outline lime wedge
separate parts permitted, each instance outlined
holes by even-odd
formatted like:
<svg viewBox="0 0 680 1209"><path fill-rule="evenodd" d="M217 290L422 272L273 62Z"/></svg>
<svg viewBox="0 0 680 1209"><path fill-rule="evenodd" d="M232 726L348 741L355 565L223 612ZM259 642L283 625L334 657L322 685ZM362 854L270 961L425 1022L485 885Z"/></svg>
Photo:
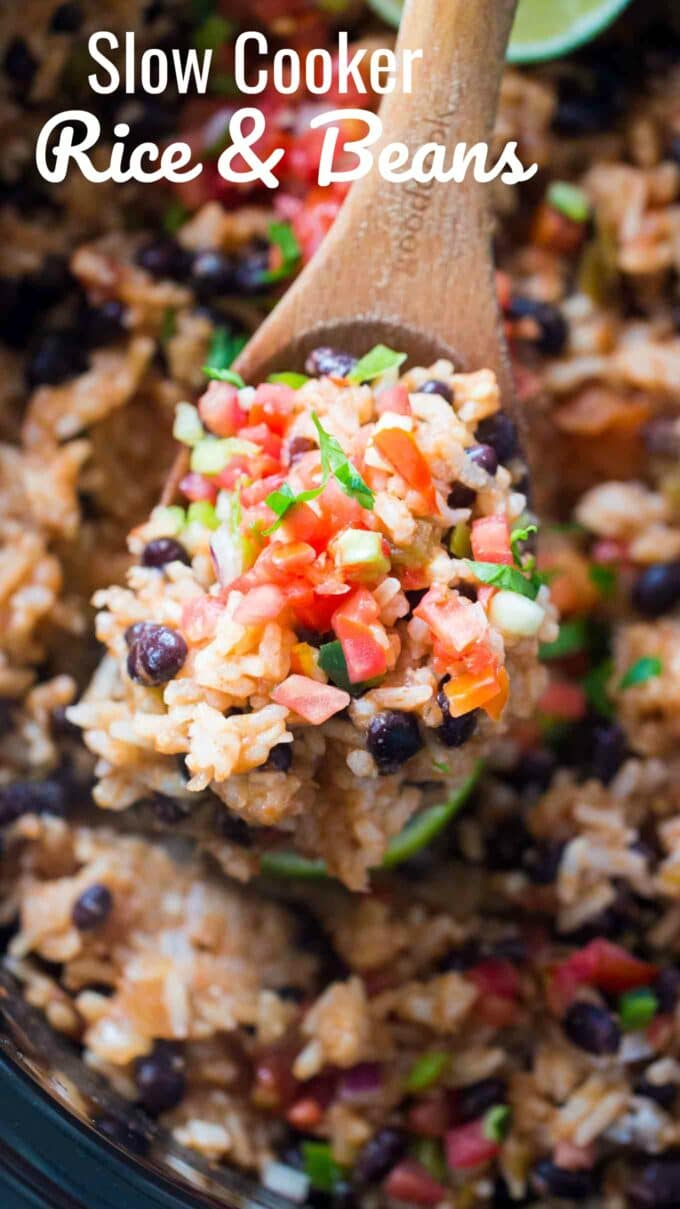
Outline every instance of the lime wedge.
<svg viewBox="0 0 680 1209"><path fill-rule="evenodd" d="M507 54L508 61L512 63L529 63L558 58L597 36L622 12L631 0L520 0Z"/></svg>
<svg viewBox="0 0 680 1209"><path fill-rule="evenodd" d="M518 64L538 62L560 57L595 37L619 15L631 0L520 0L507 56L509 62ZM367 0L368 7L385 22L395 27L399 25L404 0Z"/></svg>

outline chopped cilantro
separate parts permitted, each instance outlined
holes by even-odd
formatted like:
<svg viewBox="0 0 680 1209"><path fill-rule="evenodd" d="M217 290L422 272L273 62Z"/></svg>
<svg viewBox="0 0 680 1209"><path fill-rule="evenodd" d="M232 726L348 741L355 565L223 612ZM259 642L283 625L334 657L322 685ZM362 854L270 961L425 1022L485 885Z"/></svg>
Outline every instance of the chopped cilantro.
<svg viewBox="0 0 680 1209"><path fill-rule="evenodd" d="M220 371L229 369L247 342L246 336L242 334L233 332L227 325L216 328L213 334L208 354L207 365L211 371Z"/></svg>
<svg viewBox="0 0 680 1209"><path fill-rule="evenodd" d="M597 713L606 718L612 718L614 714L614 708L607 690L608 683L612 674L613 666L611 658L606 658L589 671L583 681L583 687L589 704Z"/></svg>
<svg viewBox="0 0 680 1209"><path fill-rule="evenodd" d="M479 562L472 560L465 560L467 566L474 576L484 584L513 591L530 599L535 600L543 581L540 577L534 574L528 579L519 568L501 564Z"/></svg>
<svg viewBox="0 0 680 1209"><path fill-rule="evenodd" d="M169 234L174 235L181 228L188 216L189 212L185 206L179 201L173 201L167 208L163 216L162 222L164 230Z"/></svg>
<svg viewBox="0 0 680 1209"><path fill-rule="evenodd" d="M194 30L193 39L194 46L198 51L216 50L229 40L235 29L234 23L221 15L213 12L205 16L200 25Z"/></svg>
<svg viewBox="0 0 680 1209"><path fill-rule="evenodd" d="M618 1009L621 1025L624 1031L635 1031L645 1028L655 1016L659 1006L658 998L650 987L639 987L623 993L618 1000Z"/></svg>
<svg viewBox="0 0 680 1209"><path fill-rule="evenodd" d="M450 767L445 761L441 761L433 760L432 763L433 768L444 775L450 775L451 771Z"/></svg>
<svg viewBox="0 0 680 1209"><path fill-rule="evenodd" d="M362 507L372 511L374 504L374 495L357 470L352 466L338 441L323 428L316 413L312 412L311 417L319 435L322 469L325 481L333 474L336 480L346 495L357 500Z"/></svg>
<svg viewBox="0 0 680 1209"><path fill-rule="evenodd" d="M523 527L517 527L511 531L510 542L513 558L517 567L526 572L530 572L534 570L536 558L532 555L523 556L522 552L520 548L521 543L527 541L530 537L538 532L538 528L536 524L530 524Z"/></svg>
<svg viewBox="0 0 680 1209"><path fill-rule="evenodd" d="M202 372L210 379L228 383L240 389L245 388L245 383L242 377L235 372L229 369L218 369L209 365L205 365Z"/></svg>
<svg viewBox="0 0 680 1209"><path fill-rule="evenodd" d="M302 256L302 251L292 226L285 222L277 222L270 225L268 231L268 236L272 244L279 248L281 255L281 263L278 267L267 272L263 277L266 282L275 283L290 277L297 269Z"/></svg>
<svg viewBox="0 0 680 1209"><path fill-rule="evenodd" d="M591 563L588 569L588 574L590 581L604 599L608 599L612 597L616 590L618 578L617 573L615 568L605 564Z"/></svg>
<svg viewBox="0 0 680 1209"><path fill-rule="evenodd" d="M333 1159L329 1143L320 1141L303 1141L302 1148L304 1170L308 1177L313 1188L319 1191L329 1193L342 1181L344 1174L343 1168Z"/></svg>
<svg viewBox="0 0 680 1209"><path fill-rule="evenodd" d="M554 209L572 221L578 223L584 223L588 221L591 211L591 206L587 194L580 188L566 181L554 181L549 186L546 197L548 204Z"/></svg>
<svg viewBox="0 0 680 1209"><path fill-rule="evenodd" d="M380 377L389 370L400 367L407 360L407 354L394 351L383 345L379 344L358 361L349 374L348 379L351 383L359 384L373 380Z"/></svg>
<svg viewBox="0 0 680 1209"><path fill-rule="evenodd" d="M484 1137L491 1141L499 1143L503 1140L507 1133L510 1122L510 1109L507 1105L501 1104L497 1104L488 1109L483 1118L482 1123L482 1130Z"/></svg>
<svg viewBox="0 0 680 1209"><path fill-rule="evenodd" d="M589 633L587 621L582 618L575 618L561 622L558 637L551 643L545 643L540 646L539 654L540 660L547 661L559 659L578 653L587 649L589 642Z"/></svg>
<svg viewBox="0 0 680 1209"><path fill-rule="evenodd" d="M644 683L653 678L660 676L663 670L663 666L660 658L649 656L643 656L627 669L619 684L620 690L624 690Z"/></svg>
<svg viewBox="0 0 680 1209"><path fill-rule="evenodd" d="M310 380L306 374L291 372L272 373L267 379L268 383L286 385L295 390L300 389L304 384Z"/></svg>
<svg viewBox="0 0 680 1209"><path fill-rule="evenodd" d="M450 1063L451 1055L443 1051L431 1051L422 1055L414 1064L408 1074L405 1084L405 1090L410 1093L422 1092L437 1082Z"/></svg>
<svg viewBox="0 0 680 1209"><path fill-rule="evenodd" d="M161 346L165 347L175 334L176 328L176 309L168 306L163 313L159 338Z"/></svg>

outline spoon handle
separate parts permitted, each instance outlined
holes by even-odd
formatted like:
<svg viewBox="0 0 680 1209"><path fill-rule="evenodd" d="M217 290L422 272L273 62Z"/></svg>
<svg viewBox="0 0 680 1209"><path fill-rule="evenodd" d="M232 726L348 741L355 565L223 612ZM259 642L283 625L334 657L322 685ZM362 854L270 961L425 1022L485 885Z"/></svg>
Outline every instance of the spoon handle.
<svg viewBox="0 0 680 1209"><path fill-rule="evenodd" d="M297 334L306 333L305 349L324 328L367 322L398 333L404 327L423 334L423 344L448 348L465 368L492 367L499 376L504 396L511 398L509 369L501 341L490 251L489 183L478 183L469 170L462 183L386 183L375 164L369 175L356 182L334 226L310 264L251 342L240 365L246 376L269 359L271 351L295 347ZM423 49L423 59L415 63L412 93L398 91L383 98L383 146L396 141L408 144L410 156L423 144L433 142L445 145L448 164L458 143L490 142L506 48L517 0L406 0L396 52Z"/></svg>

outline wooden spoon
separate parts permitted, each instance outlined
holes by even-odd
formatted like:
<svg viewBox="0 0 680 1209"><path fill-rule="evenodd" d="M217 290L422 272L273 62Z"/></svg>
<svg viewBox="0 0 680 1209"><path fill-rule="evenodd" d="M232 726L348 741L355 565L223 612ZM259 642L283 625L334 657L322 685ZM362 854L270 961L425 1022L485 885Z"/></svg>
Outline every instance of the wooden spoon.
<svg viewBox="0 0 680 1209"><path fill-rule="evenodd" d="M375 166L370 174L355 183L337 219L316 255L247 344L233 367L249 382L257 383L276 370L302 369L309 351L324 344L361 356L378 342L408 354L410 362L426 366L443 355L466 371L489 366L497 375L505 408L513 405L512 381L496 296L491 246L490 185L476 182L470 171L462 184L386 183ZM459 141L471 146L491 139L505 54L517 0L406 0L396 51L423 49L424 57L415 67L413 92L406 95L399 91L385 97L380 113L383 123L382 145L401 140L412 153L428 141L445 145L450 155ZM183 457L172 470L163 499L171 499L185 465Z"/></svg>

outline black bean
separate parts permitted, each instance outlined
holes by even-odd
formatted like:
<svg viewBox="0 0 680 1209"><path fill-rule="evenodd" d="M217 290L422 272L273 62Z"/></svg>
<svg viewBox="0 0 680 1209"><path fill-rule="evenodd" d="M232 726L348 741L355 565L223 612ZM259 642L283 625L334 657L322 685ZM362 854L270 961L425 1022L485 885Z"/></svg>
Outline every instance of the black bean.
<svg viewBox="0 0 680 1209"><path fill-rule="evenodd" d="M147 685L158 685L166 683L177 674L185 662L188 652L185 640L177 631L164 626L147 623L143 631L135 638L130 649L127 662L128 673L134 681Z"/></svg>
<svg viewBox="0 0 680 1209"><path fill-rule="evenodd" d="M40 267L26 279L26 286L33 293L35 301L42 308L50 306L64 298L73 287L75 283L70 272L67 259L57 254L50 253L46 255Z"/></svg>
<svg viewBox="0 0 680 1209"><path fill-rule="evenodd" d="M54 10L50 24L50 31L56 33L75 33L81 28L84 18L82 6L74 2L67 2L60 5Z"/></svg>
<svg viewBox="0 0 680 1209"><path fill-rule="evenodd" d="M677 1097L678 1091L678 1083L654 1084L645 1078L641 1078L635 1086L634 1090L636 1095L650 1099L666 1111L670 1110L673 1106Z"/></svg>
<svg viewBox="0 0 680 1209"><path fill-rule="evenodd" d="M680 969L670 966L661 971L655 983L654 990L657 997L660 1013L673 1013L677 1002L680 997Z"/></svg>
<svg viewBox="0 0 680 1209"><path fill-rule="evenodd" d="M568 1008L563 1023L564 1031L573 1044L593 1054L617 1053L620 1043L620 1030L612 1014L604 1008L586 1001L577 1001Z"/></svg>
<svg viewBox="0 0 680 1209"><path fill-rule="evenodd" d="M407 1138L400 1130L387 1127L378 1131L363 1148L358 1157L354 1171L355 1178L362 1183L372 1183L381 1179L399 1160L404 1154L407 1148Z"/></svg>
<svg viewBox="0 0 680 1209"><path fill-rule="evenodd" d="M199 298L205 301L233 292L234 286L234 264L230 257L218 250L205 250L196 254L192 262L190 276L190 283Z"/></svg>
<svg viewBox="0 0 680 1209"><path fill-rule="evenodd" d="M589 1171L572 1170L559 1167L551 1160L546 1158L541 1160L535 1165L532 1176L532 1184L539 1194L554 1197L558 1199L566 1199L576 1201L585 1200L594 1193L594 1184L593 1173Z"/></svg>
<svg viewBox="0 0 680 1209"><path fill-rule="evenodd" d="M8 43L3 62L4 72L14 84L29 89L38 66L38 62L23 38L16 36Z"/></svg>
<svg viewBox="0 0 680 1209"><path fill-rule="evenodd" d="M292 764L293 755L292 748L292 743L280 743L273 747L266 762L265 767L272 770L285 773L288 772Z"/></svg>
<svg viewBox="0 0 680 1209"><path fill-rule="evenodd" d="M153 629L154 623L141 621L134 623L127 628L124 633L124 639L129 650L136 640L142 636L149 628Z"/></svg>
<svg viewBox="0 0 680 1209"><path fill-rule="evenodd" d="M27 363L26 370L26 381L30 390L42 385L57 385L84 372L88 365L87 355L81 342L75 334L66 329L48 331L40 337Z"/></svg>
<svg viewBox="0 0 680 1209"><path fill-rule="evenodd" d="M487 841L487 861L490 869L500 871L509 871L518 869L521 865L524 854L531 844L531 838L522 821L519 817L509 816L495 824Z"/></svg>
<svg viewBox="0 0 680 1209"><path fill-rule="evenodd" d="M471 462L478 466L491 476L495 476L498 468L498 457L496 451L491 445L485 444L480 444L467 448L466 455Z"/></svg>
<svg viewBox="0 0 680 1209"><path fill-rule="evenodd" d="M657 416L646 424L643 430L643 437L646 451L653 456L664 457L675 460L680 459L680 423L676 418L669 416ZM677 330L680 331L680 307L677 308L678 315Z"/></svg>
<svg viewBox="0 0 680 1209"><path fill-rule="evenodd" d="M241 847L251 848L253 843L253 837L250 829L244 820L230 811L223 803L219 802L216 806L213 817L213 824L216 831L221 837Z"/></svg>
<svg viewBox="0 0 680 1209"><path fill-rule="evenodd" d="M433 394L439 395L449 403L453 402L453 393L451 387L445 382L438 380L428 380L421 386L418 389L420 393Z"/></svg>
<svg viewBox="0 0 680 1209"><path fill-rule="evenodd" d="M253 296L271 289L271 283L268 278L269 270L269 248L255 246L253 249L241 255L234 265L233 282L233 289L237 292L241 292L248 296Z"/></svg>
<svg viewBox="0 0 680 1209"><path fill-rule="evenodd" d="M189 812L189 808L176 799L160 793L155 793L151 801L153 812L158 821L164 825L173 825L182 821L186 818Z"/></svg>
<svg viewBox="0 0 680 1209"><path fill-rule="evenodd" d="M629 1189L630 1202L637 1209L677 1209L680 1204L680 1154L676 1153L655 1158L646 1163Z"/></svg>
<svg viewBox="0 0 680 1209"><path fill-rule="evenodd" d="M517 764L510 774L508 778L517 789L524 793L535 793L545 791L549 786L557 767L557 759L554 753L548 749L543 748L528 751L522 754Z"/></svg>
<svg viewBox="0 0 680 1209"><path fill-rule="evenodd" d="M367 747L375 761L380 774L388 774L395 771L422 748L423 744L416 717L412 714L396 711L385 711L373 718L368 728Z"/></svg>
<svg viewBox="0 0 680 1209"><path fill-rule="evenodd" d="M16 781L0 789L0 825L7 825L25 814L50 814L61 816L65 813L67 803L65 787L57 778L53 777L40 781Z"/></svg>
<svg viewBox="0 0 680 1209"><path fill-rule="evenodd" d="M86 308L83 317L83 324L88 345L92 348L104 347L117 341L125 333L124 322L125 309L119 301L113 299L96 306L90 306Z"/></svg>
<svg viewBox="0 0 680 1209"><path fill-rule="evenodd" d="M449 950L441 960L438 968L443 972L455 971L462 972L476 965L482 960L483 952L480 943L475 939L469 939L461 945Z"/></svg>
<svg viewBox="0 0 680 1209"><path fill-rule="evenodd" d="M138 1128L117 1118L107 1116L103 1116L95 1119L93 1123L96 1129L110 1141L119 1146L139 1156L144 1156L149 1150L150 1142L146 1135Z"/></svg>
<svg viewBox="0 0 680 1209"><path fill-rule="evenodd" d="M456 1108L463 1121L469 1121L482 1116L490 1108L495 1105L504 1103L507 1096L507 1084L502 1078L490 1077L457 1090Z"/></svg>
<svg viewBox="0 0 680 1209"><path fill-rule="evenodd" d="M453 748L460 747L470 739L476 730L479 714L478 710L473 710L458 717L453 717L450 712L449 702L443 687L449 680L448 676L442 681L437 698L437 703L442 713L442 724L437 730L437 737L446 747Z"/></svg>
<svg viewBox="0 0 680 1209"><path fill-rule="evenodd" d="M664 615L680 603L680 561L661 563L649 567L640 574L634 584L632 591L632 602L635 609L646 617L655 618Z"/></svg>
<svg viewBox="0 0 680 1209"><path fill-rule="evenodd" d="M95 883L84 890L74 904L71 913L72 922L79 931L89 931L95 929L105 922L113 907L113 895L106 885L99 883Z"/></svg>
<svg viewBox="0 0 680 1209"><path fill-rule="evenodd" d="M534 299L523 297L513 297L508 313L510 317L516 319L529 318L535 322L539 332L535 345L539 350L549 356L559 356L565 349L568 337L568 325L562 313L556 305Z"/></svg>
<svg viewBox="0 0 680 1209"><path fill-rule="evenodd" d="M142 553L142 566L153 568L160 568L169 563L177 561L190 566L191 560L185 547L176 539L169 537L161 537L148 542Z"/></svg>
<svg viewBox="0 0 680 1209"><path fill-rule="evenodd" d="M306 361L305 368L308 374L319 376L331 376L346 378L357 363L357 359L348 352L327 347L319 347L311 352Z"/></svg>
<svg viewBox="0 0 680 1209"><path fill-rule="evenodd" d="M275 988L275 992L277 996L285 1001L298 1004L303 1002L307 997L307 993L303 988L293 985L287 984L280 987Z"/></svg>
<svg viewBox="0 0 680 1209"><path fill-rule="evenodd" d="M510 418L502 412L498 412L482 421L476 427L476 436L480 443L491 445L497 454L499 462L507 463L518 453L518 435L516 426Z"/></svg>
<svg viewBox="0 0 680 1209"><path fill-rule="evenodd" d="M601 52L597 58L593 55L587 55L582 58L574 71L563 75L558 82L558 102L551 126L556 133L571 136L587 135L599 132L610 128L624 107L626 100L626 81L630 76L629 65L617 64L611 54L605 62Z"/></svg>
<svg viewBox="0 0 680 1209"><path fill-rule="evenodd" d="M536 844L535 848L526 853L523 863L527 874L531 881L539 885L550 885L555 881L565 846L562 842L546 840Z"/></svg>
<svg viewBox="0 0 680 1209"><path fill-rule="evenodd" d="M183 1099L186 1091L186 1079L184 1069L184 1061L176 1046L161 1042L157 1042L152 1053L136 1060L134 1073L140 1101L145 1109L153 1115L172 1109Z"/></svg>
<svg viewBox="0 0 680 1209"><path fill-rule="evenodd" d="M453 509L466 508L471 508L474 503L476 498L475 490L458 481L451 489L447 498L447 503L449 507Z"/></svg>
<svg viewBox="0 0 680 1209"><path fill-rule="evenodd" d="M189 256L176 240L169 237L160 237L142 246L138 251L136 257L137 264L155 278L182 278L186 275L191 263Z"/></svg>

